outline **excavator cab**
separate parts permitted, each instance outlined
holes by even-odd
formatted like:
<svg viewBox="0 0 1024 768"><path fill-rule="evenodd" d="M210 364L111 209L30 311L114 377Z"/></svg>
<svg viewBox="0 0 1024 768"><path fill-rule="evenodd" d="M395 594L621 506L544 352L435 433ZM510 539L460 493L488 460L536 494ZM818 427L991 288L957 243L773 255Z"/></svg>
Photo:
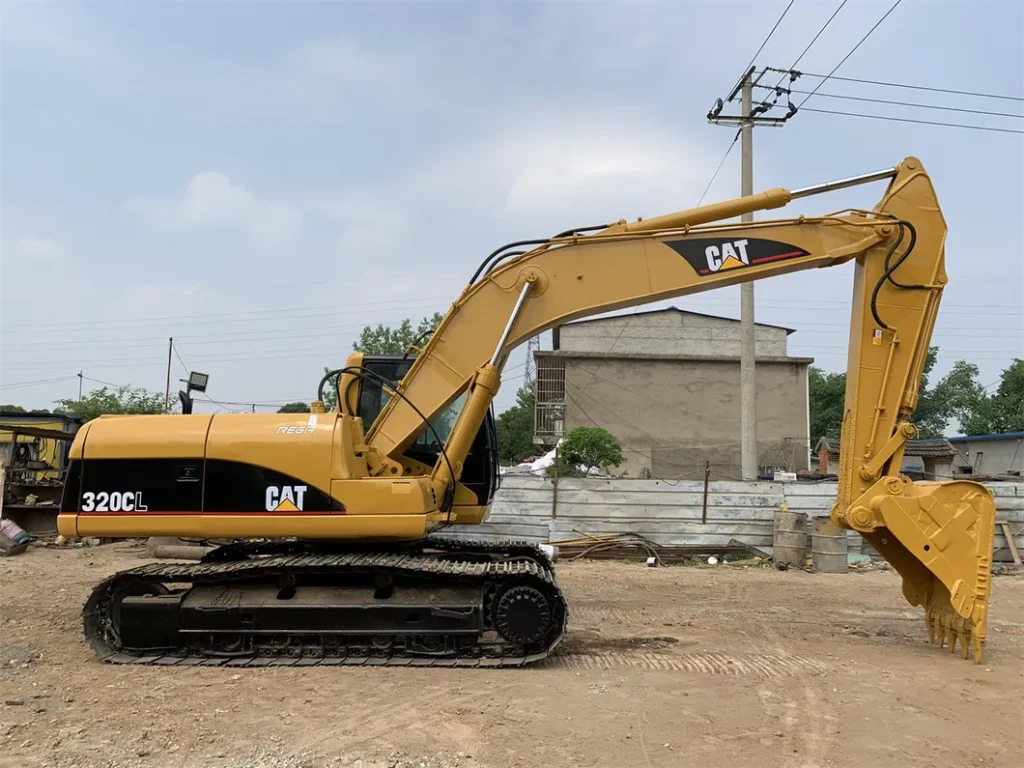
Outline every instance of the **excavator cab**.
<svg viewBox="0 0 1024 768"><path fill-rule="evenodd" d="M467 456L459 482L477 496L477 506L484 507L490 505L499 483L498 460L498 442L493 407L490 407ZM448 437L466 397L465 392L431 422L432 429L424 429L417 439L405 452L405 456L427 466L433 466L439 458L443 443ZM365 428L369 429L391 396L378 380L369 376L359 378L354 385L357 389L357 412ZM363 354L360 365L396 386L411 367L417 356L413 353L408 355L386 354Z"/></svg>

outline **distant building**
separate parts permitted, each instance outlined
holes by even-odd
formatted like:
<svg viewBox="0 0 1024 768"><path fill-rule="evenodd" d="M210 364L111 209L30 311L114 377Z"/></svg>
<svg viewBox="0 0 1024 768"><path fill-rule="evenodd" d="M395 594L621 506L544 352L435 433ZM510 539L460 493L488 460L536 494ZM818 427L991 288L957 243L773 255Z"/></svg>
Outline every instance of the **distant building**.
<svg viewBox="0 0 1024 768"><path fill-rule="evenodd" d="M1024 432L1009 433L956 437L948 438L956 451L955 473L961 475L977 474L1021 476L1024 471Z"/></svg>
<svg viewBox="0 0 1024 768"><path fill-rule="evenodd" d="M936 480L952 478L956 451L950 441L945 438L911 440L906 444L901 470L917 479ZM840 440L822 437L814 448L817 456L818 470L821 474L837 474L839 470Z"/></svg>
<svg viewBox="0 0 1024 768"><path fill-rule="evenodd" d="M554 329L554 350L535 353L537 392L534 443L548 448L574 427L597 424L611 431L623 445L624 464L617 470L631 477L704 478L705 461L710 462L713 479L741 477L740 392L740 323L736 320L672 308L571 322ZM810 461L807 369L814 358L788 356L787 339L792 329L758 323L755 327L759 466L763 469L808 470Z"/></svg>

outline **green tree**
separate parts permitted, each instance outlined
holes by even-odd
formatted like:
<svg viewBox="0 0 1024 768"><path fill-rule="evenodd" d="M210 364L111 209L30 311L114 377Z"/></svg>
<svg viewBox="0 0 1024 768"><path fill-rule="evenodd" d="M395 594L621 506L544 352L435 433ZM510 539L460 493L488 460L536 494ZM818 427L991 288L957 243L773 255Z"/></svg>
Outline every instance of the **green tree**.
<svg viewBox="0 0 1024 768"><path fill-rule="evenodd" d="M919 384L917 407L910 419L919 430L919 438L923 439L941 437L945 434L948 421L953 414L953 409L948 400L943 398L952 394L948 390L943 394L936 395L935 390L929 388L930 375L937 361L938 347L932 346L928 351Z"/></svg>
<svg viewBox="0 0 1024 768"><path fill-rule="evenodd" d="M435 312L431 317L423 317L414 331L410 319L405 319L396 327L379 324L375 326L364 326L357 341L353 342L353 350L375 355L402 354L415 342L422 344L424 339L438 326L445 315ZM333 376L325 383L323 397L325 409L331 412L337 405L337 376ZM328 373L331 369L325 366L324 373Z"/></svg>
<svg viewBox="0 0 1024 768"><path fill-rule="evenodd" d="M12 404L0 404L0 412L14 413L19 414L48 414L51 412L47 409L25 409L24 407Z"/></svg>
<svg viewBox="0 0 1024 768"><path fill-rule="evenodd" d="M536 448L533 442L535 402L534 388L532 382L526 382L517 390L516 403L497 416L496 425L500 462L506 466L518 464L524 459L535 454Z"/></svg>
<svg viewBox="0 0 1024 768"><path fill-rule="evenodd" d="M83 423L105 414L165 414L163 393L150 393L143 388L134 388L127 386L112 388L104 387L91 391L81 399L60 399L56 401L57 407L53 411L82 419Z"/></svg>
<svg viewBox="0 0 1024 768"><path fill-rule="evenodd" d="M990 398L981 385L977 366L964 360L957 361L949 372L933 387L929 387L929 378L937 360L939 347L931 347L923 367L917 407L910 420L918 427L921 439L942 437L954 422L963 434L980 434L1024 430L1024 361L1018 359L1003 372L999 391ZM844 410L845 373L827 374L812 366L809 371L811 446L822 436L839 437Z"/></svg>
<svg viewBox="0 0 1024 768"><path fill-rule="evenodd" d="M594 468L618 467L623 461L620 443L608 430L597 426L581 426L570 430L561 445L558 452L560 460L571 466L582 467L586 475Z"/></svg>
<svg viewBox="0 0 1024 768"><path fill-rule="evenodd" d="M952 369L935 387L930 394L931 399L941 405L933 410L943 416L943 428L949 420L954 420L962 434L983 434L991 431L992 414L987 396L979 378L979 370L977 366L961 359L955 363ZM940 429L939 434L926 436L939 436L945 433L946 429Z"/></svg>
<svg viewBox="0 0 1024 768"><path fill-rule="evenodd" d="M828 373L812 365L808 372L809 403L810 413L810 437L812 451L822 437L839 439L844 410L846 378L845 373Z"/></svg>
<svg viewBox="0 0 1024 768"><path fill-rule="evenodd" d="M989 405L991 414L990 431L1000 433L1024 431L1024 359L1017 358L1002 372L999 386L995 394L991 396Z"/></svg>
<svg viewBox="0 0 1024 768"><path fill-rule="evenodd" d="M424 317L414 331L410 319L405 319L396 327L385 326L379 323L376 327L366 326L362 329L359 339L353 343L353 350L372 354L404 354L409 347L418 340L422 343L427 334L435 329L444 317L442 313L435 313L431 318Z"/></svg>
<svg viewBox="0 0 1024 768"><path fill-rule="evenodd" d="M337 403L337 382L338 376L334 375L328 379L324 385L322 394L325 410L329 412L333 410ZM331 369L325 366L324 373L328 373Z"/></svg>
<svg viewBox="0 0 1024 768"><path fill-rule="evenodd" d="M277 413L310 413L310 408L309 404L302 402L291 402L293 403L288 403L278 409Z"/></svg>

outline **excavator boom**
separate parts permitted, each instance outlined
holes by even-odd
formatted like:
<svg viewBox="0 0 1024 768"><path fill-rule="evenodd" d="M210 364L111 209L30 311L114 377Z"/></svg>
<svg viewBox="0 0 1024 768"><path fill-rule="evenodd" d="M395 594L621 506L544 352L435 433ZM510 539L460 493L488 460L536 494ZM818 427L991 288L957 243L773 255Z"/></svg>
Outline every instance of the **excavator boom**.
<svg viewBox="0 0 1024 768"><path fill-rule="evenodd" d="M831 516L836 525L857 531L901 573L906 600L923 607L930 639L980 659L985 638L994 520L993 494L975 481L914 483L899 473L905 443L916 435L911 418L943 288L946 226L931 180L916 157L892 168L801 190L780 189L663 216L573 232L498 249L484 262L423 347L391 362L391 376L358 352L337 372L337 409L328 413L319 398L306 422L283 416L186 416L96 420L82 429L72 448L72 468L58 525L64 535L160 535L299 539L287 544L227 546L214 556L227 562L191 567L147 567L101 584L86 608L86 631L101 655L120 661L155 653L266 655L281 652L268 637L289 637L288 648L339 648L343 659L366 648L351 637L375 635L385 657L526 663L546 656L564 634L567 609L550 561L536 548L510 544L485 547L429 537L442 526L480 523L493 493L494 444L489 413L509 351L532 336L576 318L802 270L855 263L839 490ZM884 179L889 186L873 209L746 223L721 223L740 214L781 207L796 198ZM155 468L144 490L118 489L133 509L99 510L94 502L123 471L151 465ZM213 620L229 584L237 613ZM427 609L426 590L441 596L442 605ZM166 588L170 582L192 582L188 592ZM272 601L273 584L292 612ZM124 639L125 622L145 628Z"/></svg>

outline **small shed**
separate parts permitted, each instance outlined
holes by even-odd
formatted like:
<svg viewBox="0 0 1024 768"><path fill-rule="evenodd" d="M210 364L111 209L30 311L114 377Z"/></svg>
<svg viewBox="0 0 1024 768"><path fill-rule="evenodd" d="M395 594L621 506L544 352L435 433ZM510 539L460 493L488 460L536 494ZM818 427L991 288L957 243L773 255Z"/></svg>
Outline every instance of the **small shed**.
<svg viewBox="0 0 1024 768"><path fill-rule="evenodd" d="M929 480L951 478L953 474L953 466L956 450L946 437L908 441L905 450L901 470L916 475L921 479ZM840 439L821 437L818 442L814 453L818 456L820 474L839 473Z"/></svg>
<svg viewBox="0 0 1024 768"><path fill-rule="evenodd" d="M68 451L81 423L80 419L61 414L8 412L0 412L0 515L10 519L30 534L55 533L57 516L68 462Z"/></svg>
<svg viewBox="0 0 1024 768"><path fill-rule="evenodd" d="M986 474L991 475L1004 475L1008 477L1020 477L1024 471L1024 432L1003 433L952 437L948 438L958 452L955 468L958 475Z"/></svg>

